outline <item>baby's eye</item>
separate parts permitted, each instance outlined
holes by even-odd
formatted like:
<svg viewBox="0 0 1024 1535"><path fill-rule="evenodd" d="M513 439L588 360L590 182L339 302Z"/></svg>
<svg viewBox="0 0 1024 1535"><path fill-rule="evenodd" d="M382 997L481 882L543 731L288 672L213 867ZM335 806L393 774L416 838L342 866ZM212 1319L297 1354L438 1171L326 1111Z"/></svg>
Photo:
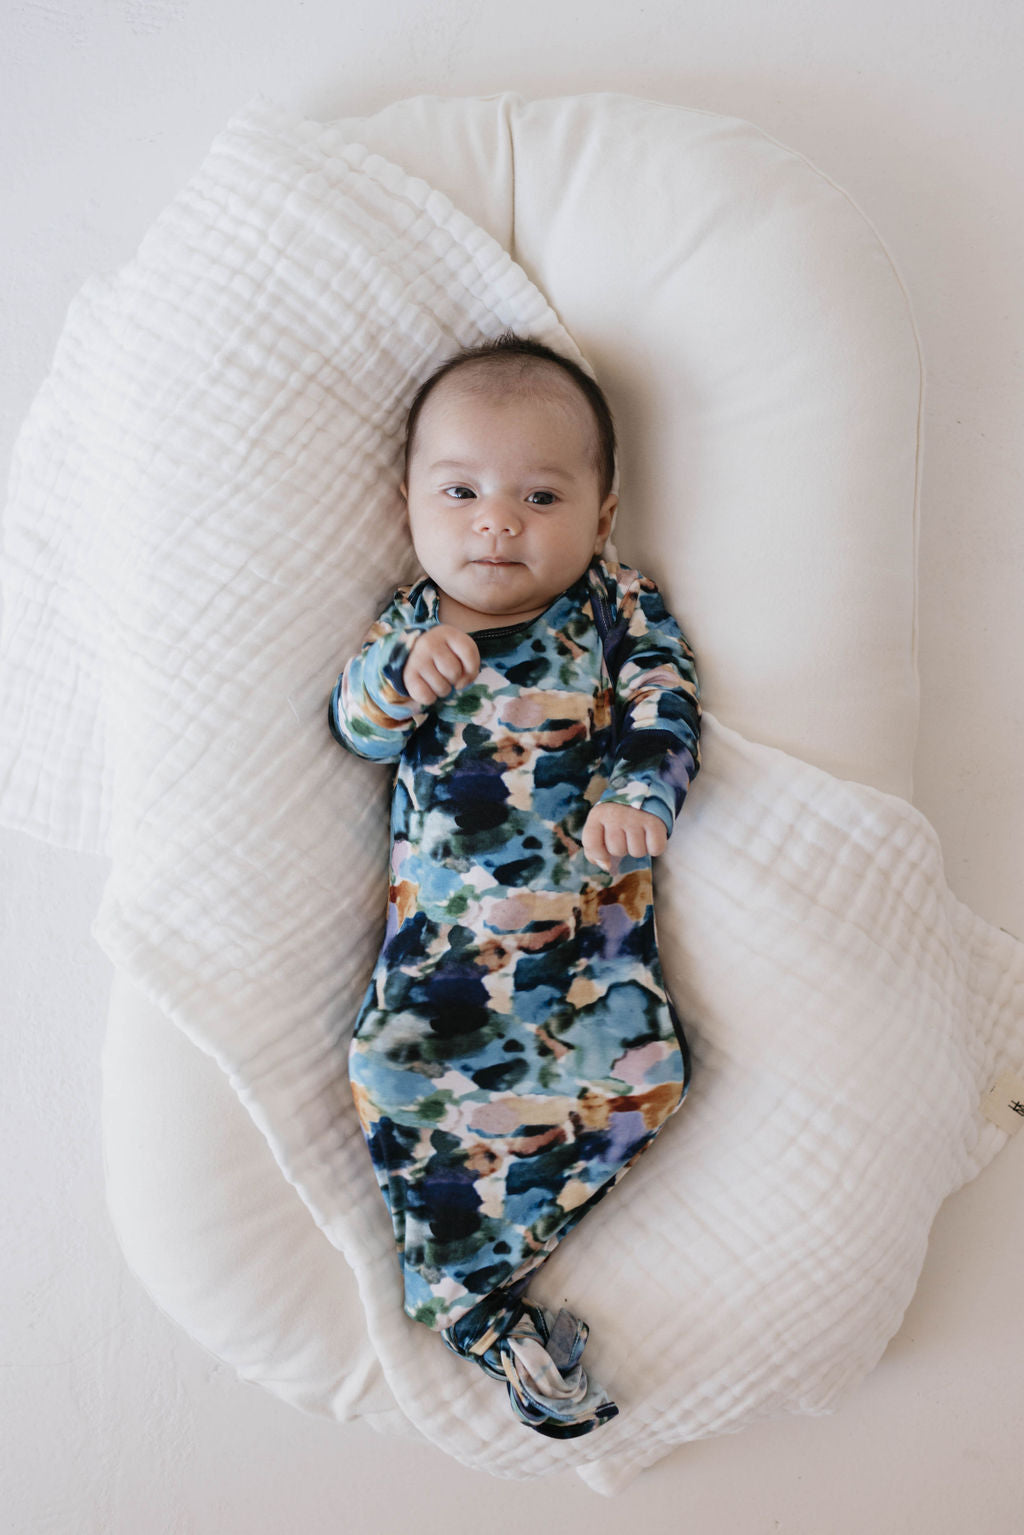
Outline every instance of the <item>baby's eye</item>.
<svg viewBox="0 0 1024 1535"><path fill-rule="evenodd" d="M453 485L445 488L443 493L447 496L454 499L465 499L472 498L476 495L470 487L463 485Z"/></svg>
<svg viewBox="0 0 1024 1535"><path fill-rule="evenodd" d="M556 498L553 492L540 490L530 493L527 499L530 503L542 506L546 506L554 504Z"/></svg>

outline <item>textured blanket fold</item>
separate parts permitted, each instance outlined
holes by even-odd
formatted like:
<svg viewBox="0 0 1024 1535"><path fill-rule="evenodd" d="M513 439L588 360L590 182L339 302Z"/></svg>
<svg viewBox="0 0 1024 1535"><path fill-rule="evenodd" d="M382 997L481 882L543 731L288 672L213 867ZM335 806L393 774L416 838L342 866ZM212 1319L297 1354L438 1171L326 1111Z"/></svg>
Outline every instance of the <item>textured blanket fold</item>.
<svg viewBox="0 0 1024 1535"><path fill-rule="evenodd" d="M328 129L260 110L235 121L120 275L82 291L18 446L5 528L0 812L5 822L68 846L108 851L112 869L95 931L105 950L224 1070L318 1222L356 1271L369 1335L399 1405L427 1438L465 1463L512 1477L576 1466L593 1486L612 1491L679 1441L729 1430L779 1410L824 1411L877 1361L911 1298L938 1203L991 1159L1006 1135L979 1116L978 1099L1003 1068L1024 1069L1024 952L949 894L934 833L913 807L743 739L706 714L703 770L656 877L658 927L668 987L695 1034L691 1101L630 1175L631 1188L593 1213L546 1265L533 1296L556 1320L568 1289L600 1348L592 1366L620 1405L619 1417L591 1439L558 1441L511 1433L492 1387L405 1318L390 1235L348 1089L347 1040L381 942L386 899L388 771L340 754L324 723L329 682L398 583L417 573L397 513L399 427L411 387L455 347L513 327L578 356L544 299L498 246L434 191Z"/></svg>

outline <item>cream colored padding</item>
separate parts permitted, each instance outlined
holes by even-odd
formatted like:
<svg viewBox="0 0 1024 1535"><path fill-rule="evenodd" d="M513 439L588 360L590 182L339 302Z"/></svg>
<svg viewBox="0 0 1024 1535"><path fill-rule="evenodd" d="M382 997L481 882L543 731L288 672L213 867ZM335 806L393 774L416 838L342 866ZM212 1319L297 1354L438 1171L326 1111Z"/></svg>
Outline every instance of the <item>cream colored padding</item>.
<svg viewBox="0 0 1024 1535"><path fill-rule="evenodd" d="M115 976L103 1063L106 1191L125 1258L160 1307L212 1353L225 1359L244 1379L256 1381L299 1408L344 1419L356 1414L391 1432L414 1434L384 1382L381 1366L367 1341L354 1277L347 1263L322 1235L215 1061L199 1051L120 970Z"/></svg>
<svg viewBox="0 0 1024 1535"><path fill-rule="evenodd" d="M775 745L835 773L909 797L917 718L915 651L915 502L921 370L907 297L879 237L847 196L805 160L743 121L610 94L525 103L512 96L473 102L417 97L346 130L440 190L504 244L545 295L606 386L620 431L623 500L615 535L623 559L658 575L698 652L706 702L719 718L752 739Z"/></svg>

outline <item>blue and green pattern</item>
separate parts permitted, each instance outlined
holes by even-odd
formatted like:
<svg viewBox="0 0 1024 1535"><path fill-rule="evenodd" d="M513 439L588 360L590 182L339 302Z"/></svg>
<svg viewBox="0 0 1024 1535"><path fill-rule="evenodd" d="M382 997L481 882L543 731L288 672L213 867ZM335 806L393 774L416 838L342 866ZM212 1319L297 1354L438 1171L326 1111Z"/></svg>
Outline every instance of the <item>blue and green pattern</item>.
<svg viewBox="0 0 1024 1535"><path fill-rule="evenodd" d="M385 940L359 1013L349 1055L352 1089L375 1171L392 1219L408 1315L507 1379L514 1407L533 1426L556 1435L584 1432L616 1411L577 1367L586 1329L563 1348L564 1378L576 1371L575 1407L544 1412L530 1393L513 1389L519 1365L541 1346L522 1337L564 1339L575 1321L565 1312L555 1319L520 1298L531 1273L624 1174L682 1102L690 1073L686 1042L663 982L656 940L650 859L623 858L609 875L585 858L580 840L587 812L600 798L654 812L670 831L699 762L699 701L692 653L650 578L600 558L532 622L475 633L482 664L474 682L425 709L402 692L402 674L414 634L438 622L438 592L427 578L399 590L339 679L329 709L336 739L363 758L397 763L392 800L390 886Z"/></svg>

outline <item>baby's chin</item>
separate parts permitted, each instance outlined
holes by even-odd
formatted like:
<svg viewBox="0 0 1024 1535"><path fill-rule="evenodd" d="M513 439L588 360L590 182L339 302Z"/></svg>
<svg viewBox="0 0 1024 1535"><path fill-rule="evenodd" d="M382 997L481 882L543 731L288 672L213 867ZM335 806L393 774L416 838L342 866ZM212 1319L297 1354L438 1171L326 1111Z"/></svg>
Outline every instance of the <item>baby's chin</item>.
<svg viewBox="0 0 1024 1535"><path fill-rule="evenodd" d="M442 621L454 622L470 629L504 626L524 622L542 613L566 588L562 584L548 591L547 586L537 586L528 582L499 581L484 582L453 582L446 586L435 581L441 601L440 614Z"/></svg>
<svg viewBox="0 0 1024 1535"><path fill-rule="evenodd" d="M527 610L542 610L557 598L569 583L549 583L541 584L517 578L513 570L505 578L500 574L462 583L454 594L458 600L495 619L506 618L510 620Z"/></svg>

